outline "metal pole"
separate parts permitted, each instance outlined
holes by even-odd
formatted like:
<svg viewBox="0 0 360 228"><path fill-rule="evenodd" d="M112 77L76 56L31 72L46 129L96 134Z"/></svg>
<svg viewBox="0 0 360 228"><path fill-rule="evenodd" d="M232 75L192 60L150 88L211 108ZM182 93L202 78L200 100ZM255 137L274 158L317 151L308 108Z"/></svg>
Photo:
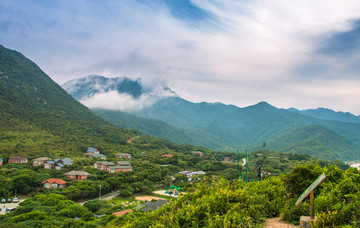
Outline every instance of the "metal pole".
<svg viewBox="0 0 360 228"><path fill-rule="evenodd" d="M245 150L246 154L246 184L248 181L248 157L247 150Z"/></svg>
<svg viewBox="0 0 360 228"><path fill-rule="evenodd" d="M255 183L257 180L257 176L256 163L256 157L257 155L255 151Z"/></svg>
<svg viewBox="0 0 360 228"><path fill-rule="evenodd" d="M314 218L314 191L315 190L311 191L310 196L310 219L313 220Z"/></svg>
<svg viewBox="0 0 360 228"><path fill-rule="evenodd" d="M17 189L15 189L15 199L17 196Z"/></svg>
<svg viewBox="0 0 360 228"><path fill-rule="evenodd" d="M99 200L101 200L101 185L99 185Z"/></svg>
<svg viewBox="0 0 360 228"><path fill-rule="evenodd" d="M239 164L239 150L237 150L237 175L238 179L242 180L241 179L241 172Z"/></svg>

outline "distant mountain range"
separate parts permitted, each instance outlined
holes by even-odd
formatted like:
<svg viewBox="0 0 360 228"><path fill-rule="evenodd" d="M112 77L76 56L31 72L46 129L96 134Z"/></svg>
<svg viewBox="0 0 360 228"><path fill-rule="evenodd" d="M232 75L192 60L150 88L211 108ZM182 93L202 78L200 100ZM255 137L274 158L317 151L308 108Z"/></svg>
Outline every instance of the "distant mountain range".
<svg viewBox="0 0 360 228"><path fill-rule="evenodd" d="M337 112L327 109L305 110L301 111L293 108L287 110L277 108L265 102L261 102L252 106L241 108L231 105L225 105L221 103L192 103L181 98L168 88L164 87L163 91L171 91L165 95L159 96L153 94L160 94L150 88L146 88L142 85L140 80L132 80L128 78L115 78L109 79L99 76L90 76L85 78L73 80L63 86L69 93L80 101L89 100L110 90L120 95L131 96L134 102L139 102L139 108L127 110L125 106L120 109L102 107L99 103L92 107L94 112L110 123L127 128L136 129L144 133L167 139L179 143L200 145L216 150L227 150L231 151L248 149L253 150L265 148L275 149L284 152L306 153L325 159L334 159L349 160L360 159L360 117L349 113ZM146 106L140 104L143 100L139 98L145 94L152 95L152 103ZM99 78L104 81L100 90L95 85L99 85Z"/></svg>

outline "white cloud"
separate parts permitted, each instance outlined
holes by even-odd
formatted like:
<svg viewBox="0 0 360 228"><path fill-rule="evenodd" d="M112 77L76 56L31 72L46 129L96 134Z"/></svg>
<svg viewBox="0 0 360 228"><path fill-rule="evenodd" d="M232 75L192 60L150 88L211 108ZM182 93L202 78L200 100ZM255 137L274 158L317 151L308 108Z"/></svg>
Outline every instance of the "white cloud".
<svg viewBox="0 0 360 228"><path fill-rule="evenodd" d="M359 18L360 4L359 0L317 0L305 0L301 1L289 0L218 1L214 0L203 1L193 0L194 4L212 14L212 19L196 26L172 17L170 12L163 4L148 5L133 1L56 1L55 7L40 1L18 1L6 0L1 4L6 5L7 11L0 11L0 22L8 21L13 22L10 29L5 30L0 40L3 44L20 51L40 65L54 80L61 84L70 79L93 74L104 75L108 77L127 76L134 78L141 77L146 84L154 80L167 84L181 96L194 101L218 101L244 106L263 100L284 106L316 105L324 107L324 94L331 94L332 86L340 83L336 75L340 75L348 67L335 59L317 54L317 50L326 39L339 32L350 30L353 21ZM328 69L310 77L299 73L299 68L313 61ZM326 103L330 109L348 101L350 97L340 92L336 101L331 95ZM349 103L347 108L360 115L360 104L354 101ZM314 89L324 93L306 93L308 84L312 84ZM127 98L120 98L124 101L120 105L138 106ZM343 87L357 95L350 83L346 82ZM316 84L317 77L328 83ZM326 72L333 72L329 77ZM353 58L348 62L356 62ZM348 75L348 79L356 77ZM334 62L339 64L327 64Z"/></svg>
<svg viewBox="0 0 360 228"><path fill-rule="evenodd" d="M147 95L143 95L136 99L131 96L127 94L120 94L116 91L108 91L110 92L95 94L93 97L84 99L79 102L90 108L100 108L113 110L130 111L137 111L143 108L151 106L156 100L152 98Z"/></svg>

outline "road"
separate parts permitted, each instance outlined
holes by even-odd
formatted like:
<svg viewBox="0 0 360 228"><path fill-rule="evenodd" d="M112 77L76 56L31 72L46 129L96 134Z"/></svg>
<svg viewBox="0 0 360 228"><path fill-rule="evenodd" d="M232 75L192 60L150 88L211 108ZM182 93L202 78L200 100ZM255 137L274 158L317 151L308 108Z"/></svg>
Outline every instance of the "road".
<svg viewBox="0 0 360 228"><path fill-rule="evenodd" d="M115 191L116 192L113 192L106 194L102 196L101 195L101 200L110 200L120 195L119 194L119 193ZM87 202L98 199L100 198L96 198L94 199L88 200L80 202L77 203L80 205L82 205L86 203Z"/></svg>
<svg viewBox="0 0 360 228"><path fill-rule="evenodd" d="M13 208L18 206L20 204L18 203L6 203L4 204L0 204L1 212L0 210L0 215L4 215L5 213L5 209L8 208Z"/></svg>

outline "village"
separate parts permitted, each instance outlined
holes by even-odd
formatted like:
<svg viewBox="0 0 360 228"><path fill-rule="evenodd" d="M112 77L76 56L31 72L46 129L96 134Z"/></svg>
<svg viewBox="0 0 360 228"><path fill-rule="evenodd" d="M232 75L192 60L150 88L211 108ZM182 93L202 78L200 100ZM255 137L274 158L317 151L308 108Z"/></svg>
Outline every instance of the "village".
<svg viewBox="0 0 360 228"><path fill-rule="evenodd" d="M40 157L32 159L19 156L9 156L6 162L0 157L0 165L8 164L15 165L27 165L38 171L45 172L50 172L50 178L41 181L41 185L36 186L33 191L39 192L34 194L44 193L48 194L52 192L61 193L61 189L73 189L77 184L73 181L86 183L88 185L93 185L89 182L95 182L104 172L108 174L106 178L111 178L111 175L126 173L133 173L134 171L132 164L133 156L128 153L118 153L109 157L101 152L95 147L88 147L86 151L82 154L82 158L76 158L75 162L71 157L61 158ZM110 187L106 184L98 184L99 197L94 198L110 200L121 195L127 197L137 192L143 192L146 193L139 196L135 195L133 199L121 202L121 205L137 209L144 211L153 210L167 203L170 198L174 197L178 197L185 193L179 188L171 184L180 181L182 187L186 187L183 183L190 183L198 177L207 173L203 171L177 171L178 167L168 164L162 164L161 167L167 170L165 178L161 178L157 180L152 179L150 174L148 178L152 181L144 181L145 185L141 187L137 188L133 185L121 183L120 186L114 188ZM9 213L15 209L27 196L23 193L21 197L16 193L18 189L15 189L15 193L13 197L9 196L1 199L2 206L0 214ZM96 194L89 194L85 196L80 193L79 197L75 195L72 199L82 204L87 201ZM159 159L165 161L170 161L175 155L167 153L159 155ZM199 151L192 151L190 155L200 158L204 154ZM76 165L76 161L79 163L86 163L86 166L82 166L82 169L70 169ZM158 190L162 186L169 186L164 190ZM117 212L116 215L123 215L123 212ZM97 184L93 184L94 188L95 192ZM89 166L91 161L94 162ZM142 172L145 170L137 170ZM113 177L118 178L119 176Z"/></svg>

